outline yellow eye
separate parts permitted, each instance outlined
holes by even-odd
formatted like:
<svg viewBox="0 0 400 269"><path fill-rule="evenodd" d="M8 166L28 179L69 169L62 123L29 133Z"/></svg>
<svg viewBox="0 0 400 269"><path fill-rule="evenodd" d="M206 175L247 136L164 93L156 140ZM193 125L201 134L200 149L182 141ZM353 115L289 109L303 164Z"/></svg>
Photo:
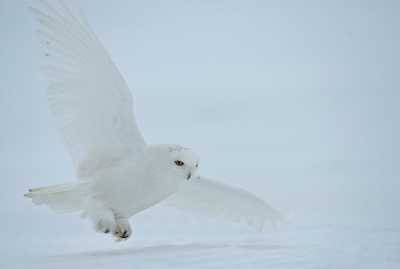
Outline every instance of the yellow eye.
<svg viewBox="0 0 400 269"><path fill-rule="evenodd" d="M182 166L184 163L181 161L177 160L176 162L175 160L175 164L179 166Z"/></svg>

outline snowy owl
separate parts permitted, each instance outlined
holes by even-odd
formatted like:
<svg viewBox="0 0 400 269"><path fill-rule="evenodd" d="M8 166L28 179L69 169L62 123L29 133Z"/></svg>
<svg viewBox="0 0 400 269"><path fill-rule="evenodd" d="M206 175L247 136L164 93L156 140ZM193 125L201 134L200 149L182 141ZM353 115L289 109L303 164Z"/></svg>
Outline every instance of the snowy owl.
<svg viewBox="0 0 400 269"><path fill-rule="evenodd" d="M195 212L210 217L220 217L233 222L245 221L260 232L265 224L275 228L275 222L282 221L287 218L253 194L239 187L203 176L198 173L199 157L191 148L177 144L148 145L140 133L134 118L131 92L109 55L92 31L78 1L74 2L76 9L75 15L59 0L57 11L43 1L38 1L42 11L29 7L39 24L36 34L41 52L40 57L43 64L40 69L48 80L46 93L49 108L59 134L76 167L76 181L58 185L31 189L24 196L30 198L37 205L45 204L55 212L62 213L83 210L82 217L87 217L93 222L95 230L116 237L117 241L127 240L132 232L128 219L138 213L163 201L168 205L180 210Z"/></svg>

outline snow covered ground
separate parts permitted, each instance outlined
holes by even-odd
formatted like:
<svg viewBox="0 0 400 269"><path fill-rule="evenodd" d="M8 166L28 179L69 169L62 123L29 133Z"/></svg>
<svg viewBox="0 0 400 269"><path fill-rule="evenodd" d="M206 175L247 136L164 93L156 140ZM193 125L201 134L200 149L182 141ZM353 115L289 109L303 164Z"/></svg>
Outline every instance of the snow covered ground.
<svg viewBox="0 0 400 269"><path fill-rule="evenodd" d="M19 233L10 228L7 238L1 238L0 268L177 268L181 267L188 268L312 268L371 269L400 268L400 227L398 223L391 223L383 219L377 220L362 218L339 219L329 218L306 218L297 215L287 224L281 223L277 230L265 230L259 233L244 225L236 225L217 220L210 220L192 215L173 211L161 205L135 216L131 221L134 231L132 238L124 243L113 243L111 237L90 231L90 222L78 220L78 214L64 215L57 215L47 212L50 217L41 224L43 228L33 234L28 229ZM73 225L68 227L62 226L65 222Z"/></svg>

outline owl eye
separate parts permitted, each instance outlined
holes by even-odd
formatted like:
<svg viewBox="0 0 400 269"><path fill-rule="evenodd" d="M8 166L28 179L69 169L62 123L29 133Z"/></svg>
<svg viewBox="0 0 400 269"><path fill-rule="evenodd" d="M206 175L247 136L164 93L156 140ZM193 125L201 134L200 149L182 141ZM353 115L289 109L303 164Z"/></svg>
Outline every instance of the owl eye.
<svg viewBox="0 0 400 269"><path fill-rule="evenodd" d="M181 161L177 160L176 162L175 160L175 164L179 166L182 166L184 163Z"/></svg>

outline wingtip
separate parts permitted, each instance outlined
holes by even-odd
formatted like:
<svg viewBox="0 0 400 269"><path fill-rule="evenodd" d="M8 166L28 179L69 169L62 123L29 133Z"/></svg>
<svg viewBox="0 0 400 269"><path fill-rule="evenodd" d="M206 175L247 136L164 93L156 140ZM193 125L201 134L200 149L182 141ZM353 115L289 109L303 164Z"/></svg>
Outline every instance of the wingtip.
<svg viewBox="0 0 400 269"><path fill-rule="evenodd" d="M256 223L251 224L251 225L256 231L261 232L263 229L263 224L260 222Z"/></svg>
<svg viewBox="0 0 400 269"><path fill-rule="evenodd" d="M285 216L286 219L290 219L293 218L294 214L295 213L290 213L289 215Z"/></svg>

